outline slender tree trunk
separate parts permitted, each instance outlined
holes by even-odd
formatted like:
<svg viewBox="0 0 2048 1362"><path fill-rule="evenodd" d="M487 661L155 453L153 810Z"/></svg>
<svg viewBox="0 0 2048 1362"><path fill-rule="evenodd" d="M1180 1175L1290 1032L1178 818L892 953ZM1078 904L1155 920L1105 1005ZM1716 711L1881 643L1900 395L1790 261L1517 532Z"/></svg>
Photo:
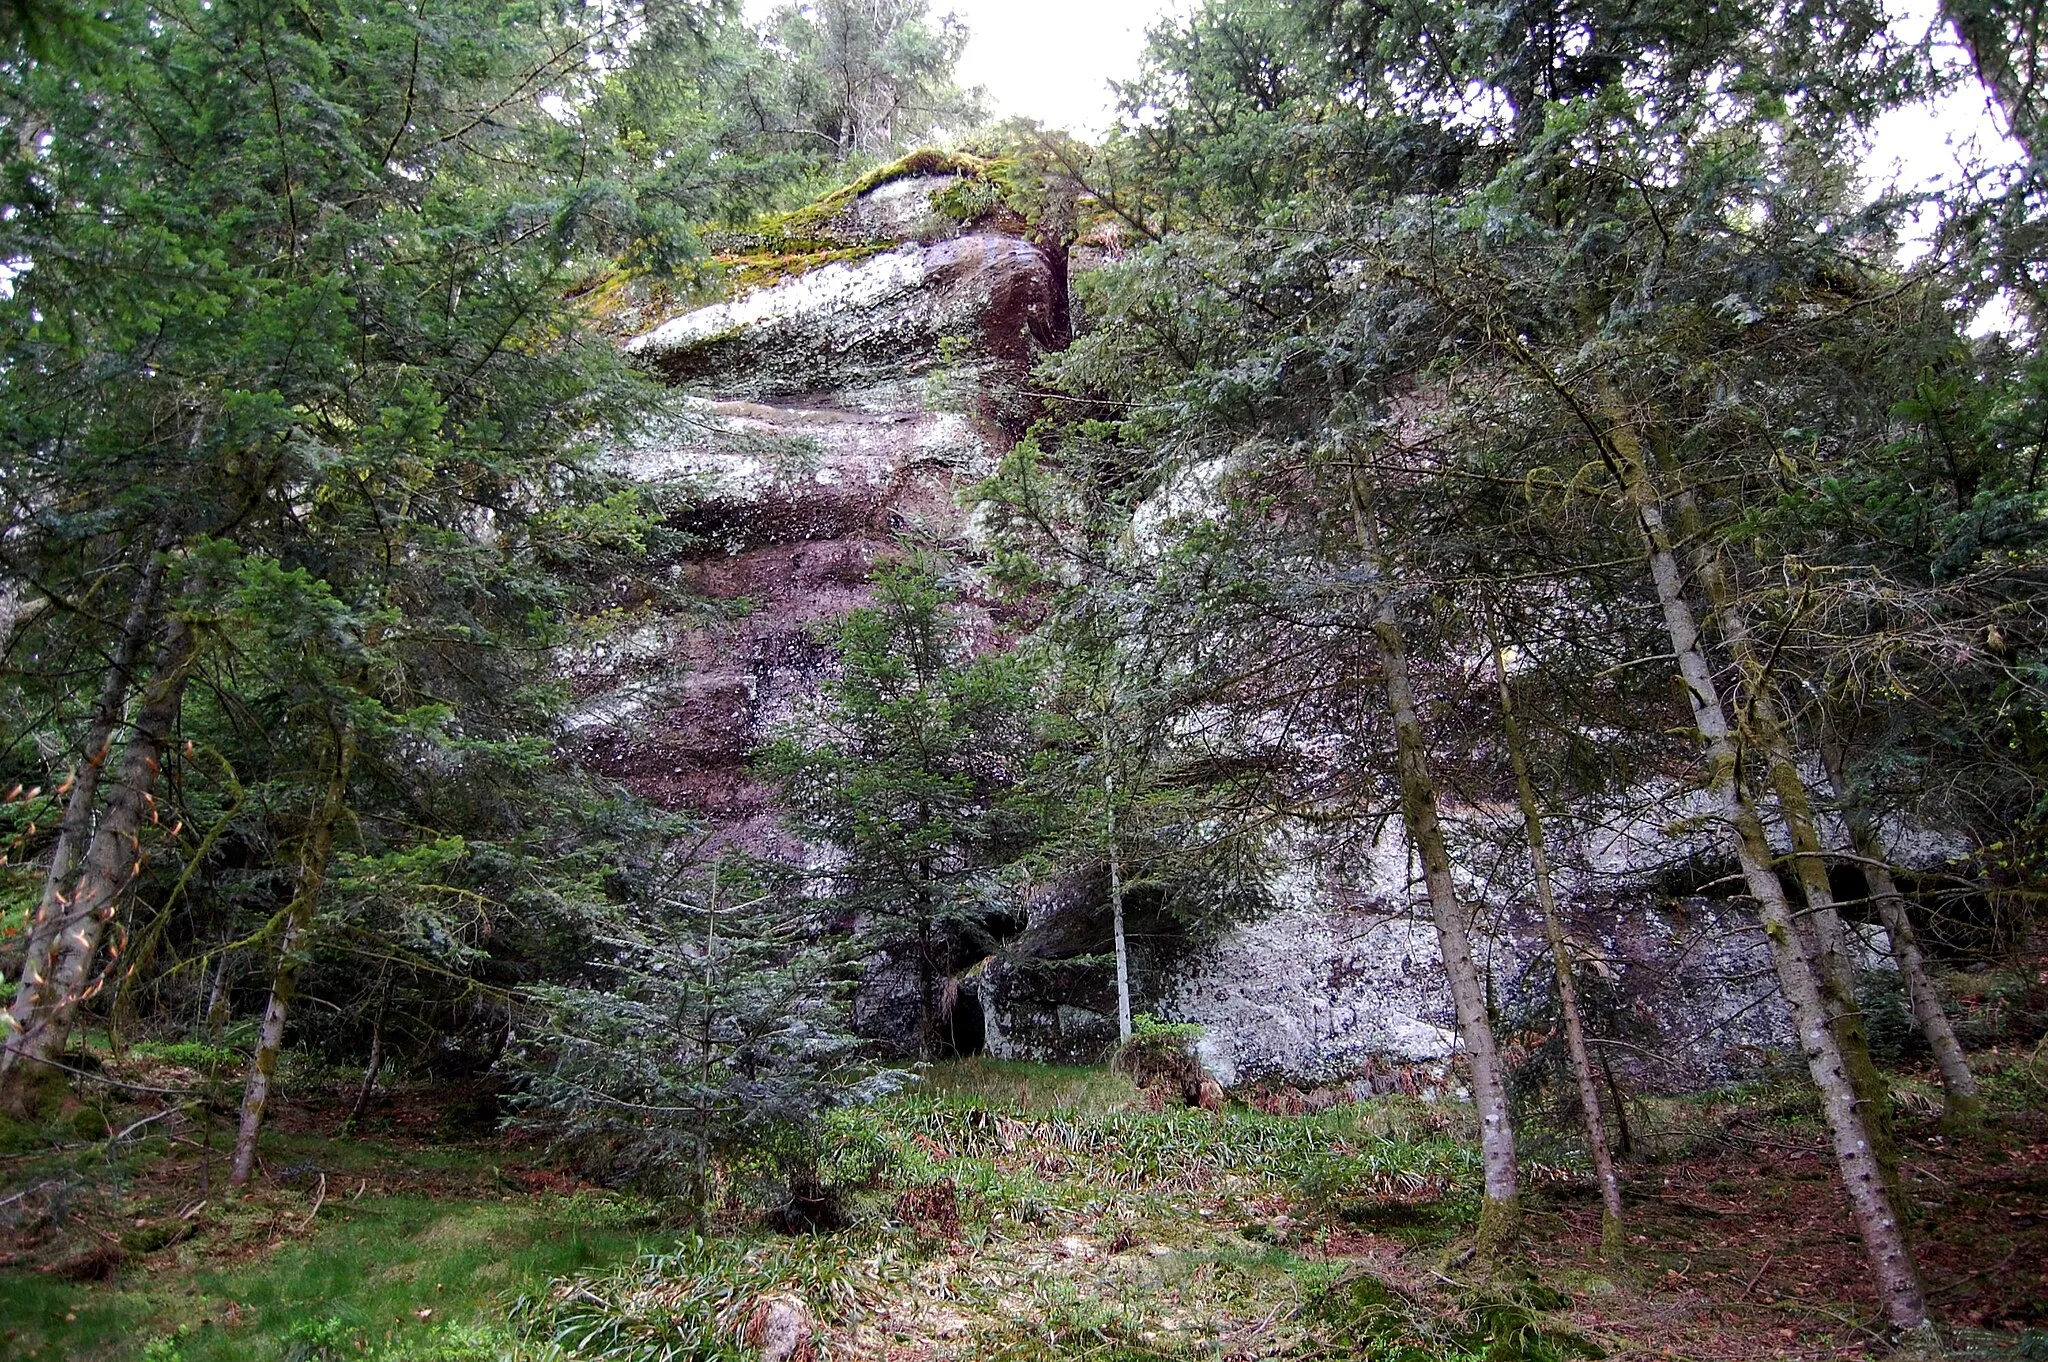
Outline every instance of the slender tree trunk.
<svg viewBox="0 0 2048 1362"><path fill-rule="evenodd" d="M1393 606L1393 577L1356 468L1351 473L1352 509L1358 539L1379 571L1381 594L1371 623L1381 659L1383 683L1394 727L1404 821L1422 863L1436 931L1461 1036L1471 1065L1473 1098L1481 1121L1483 1196L1475 1250L1483 1262L1498 1263L1514 1254L1520 1239L1519 1175L1510 1110L1484 988L1471 948L1463 906L1457 898L1448 851L1442 835L1435 784L1429 770L1426 745L1409 675L1405 638Z"/></svg>
<svg viewBox="0 0 2048 1362"><path fill-rule="evenodd" d="M1788 738L1788 729L1770 692L1768 669L1751 639L1728 570L1694 534L1693 563L1739 673L1748 702L1738 726L1752 751L1760 751L1792 850L1792 864L1807 906L1816 971L1844 1059L1864 1109L1874 1151L1896 1196L1898 1188L1898 1158L1889 1118L1889 1088L1871 1056L1866 1019L1855 995L1855 968L1848 951L1847 934L1836 905L1811 799ZM1680 515L1698 521L1684 505Z"/></svg>
<svg viewBox="0 0 2048 1362"><path fill-rule="evenodd" d="M210 992L204 1020L211 1044L218 1048L223 1042L229 1020L231 997L229 985L230 952L225 938L221 948L221 956Z"/></svg>
<svg viewBox="0 0 2048 1362"><path fill-rule="evenodd" d="M134 732L124 750L119 780L87 849L53 949L56 958L42 992L6 1053L13 1061L0 1076L0 1109L19 1116L33 1115L47 1073L65 1049L79 1006L97 991L101 982L90 979L103 935L124 894L141 870L140 828L154 817L153 788L160 769L160 757L174 729L187 671L197 645L185 620L173 618L136 716Z"/></svg>
<svg viewBox="0 0 2048 1362"><path fill-rule="evenodd" d="M383 1028L389 997L389 969L388 964L380 974L377 990L377 1005L373 1023L370 1052L366 1065L364 1077L350 1111L341 1128L342 1136L347 1137L356 1129L366 1112L384 1062L384 1047Z"/></svg>
<svg viewBox="0 0 2048 1362"><path fill-rule="evenodd" d="M1624 1096L1614 1075L1612 1067L1604 1053L1600 1060L1601 1075L1614 1109L1618 1148L1623 1158L1631 1158L1633 1151L1632 1136L1627 1117Z"/></svg>
<svg viewBox="0 0 2048 1362"><path fill-rule="evenodd" d="M348 1115L342 1126L342 1133L344 1137L352 1134L362 1120L375 1089L384 1059L383 1025L382 1008L373 1024L372 1041L364 1076Z"/></svg>
<svg viewBox="0 0 2048 1362"><path fill-rule="evenodd" d="M1775 872L1764 826L1744 787L1731 727L1707 660L1665 522L1662 500L1648 474L1641 446L1612 388L1602 393L1608 436L1628 503L1644 536L1649 570L1704 751L1708 789L1718 807L1749 892L1756 901L1779 981L1820 1100L1845 1192L1887 1317L1899 1330L1924 1337L1931 1329L1923 1286L1902 1221L1873 1146L1865 1111L1849 1074L1812 965L1799 944L1789 902Z"/></svg>
<svg viewBox="0 0 2048 1362"><path fill-rule="evenodd" d="M1819 749L1842 815L1871 890L1871 894L1906 989L1912 1014L1934 1057L1943 1084L1946 1121L1965 1128L1981 1119L1984 1106L1974 1076L1929 971L1906 907L1868 813L1856 798L1846 771L1846 757L1840 744L1824 736Z"/></svg>
<svg viewBox="0 0 2048 1362"><path fill-rule="evenodd" d="M1117 995L1119 1041L1127 1044L1133 1036L1132 1007L1124 910L1124 893L1115 804L1114 775L1105 771L1104 790L1108 827L1108 855ZM1108 751L1108 735L1105 730L1102 751Z"/></svg>
<svg viewBox="0 0 2048 1362"><path fill-rule="evenodd" d="M155 623L157 600L167 563L160 534L142 568L127 616L116 639L61 820L38 907L30 925L19 986L4 1020L6 1043L0 1050L0 1082L20 1062L18 1048L39 1012L48 1007L51 968L57 942L71 920L69 889L82 851L90 838L99 785L133 680L136 659Z"/></svg>
<svg viewBox="0 0 2048 1362"><path fill-rule="evenodd" d="M693 1217L701 1228L708 1222L709 1185L708 1181L711 1110L711 1077L715 1028L714 990L715 986L716 919L718 900L718 868L715 861L707 885L706 924L700 1031L698 1038L699 1056L697 1129L694 1153Z"/></svg>
<svg viewBox="0 0 2048 1362"><path fill-rule="evenodd" d="M1625 1251L1623 1206L1578 1002L1572 955L1555 899L1543 824L1500 642L1497 636L1491 639L1499 686L1503 725L1530 851L1536 898L1544 921L1570 1057L1603 1204L1601 1252L1610 1259L1619 1259Z"/></svg>
<svg viewBox="0 0 2048 1362"><path fill-rule="evenodd" d="M301 850L297 891L287 909L275 976L245 1085L229 1181L234 1188L246 1185L254 1170L263 1120L291 1004L330 865L334 834L345 807L348 775L353 755L353 735L335 732L327 792L320 808L315 811Z"/></svg>
<svg viewBox="0 0 2048 1362"><path fill-rule="evenodd" d="M928 1061L935 1059L936 1030L934 1000L936 970L934 961L929 883L929 872L927 868L920 894L918 925L918 955L921 1058Z"/></svg>

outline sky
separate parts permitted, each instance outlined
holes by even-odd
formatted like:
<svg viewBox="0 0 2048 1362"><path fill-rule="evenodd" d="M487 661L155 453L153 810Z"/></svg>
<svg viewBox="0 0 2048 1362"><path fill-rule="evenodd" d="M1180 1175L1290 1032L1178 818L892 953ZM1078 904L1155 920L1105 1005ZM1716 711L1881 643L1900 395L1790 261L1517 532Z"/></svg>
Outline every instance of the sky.
<svg viewBox="0 0 2048 1362"><path fill-rule="evenodd" d="M1084 136L1103 131L1113 120L1114 101L1107 84L1135 73L1148 27L1186 0L930 0L934 16L952 12L964 22L971 36L957 76L964 86L984 86L998 115L1022 115ZM748 16L759 20L778 8L784 0L746 0Z"/></svg>
<svg viewBox="0 0 2048 1362"><path fill-rule="evenodd" d="M1148 28L1174 9L1173 0L949 0L934 0L934 12L952 11L966 23L971 36L961 64L960 83L986 87L992 104L1005 113L1020 114L1083 136L1103 131L1114 119L1114 101L1108 83L1135 74Z"/></svg>

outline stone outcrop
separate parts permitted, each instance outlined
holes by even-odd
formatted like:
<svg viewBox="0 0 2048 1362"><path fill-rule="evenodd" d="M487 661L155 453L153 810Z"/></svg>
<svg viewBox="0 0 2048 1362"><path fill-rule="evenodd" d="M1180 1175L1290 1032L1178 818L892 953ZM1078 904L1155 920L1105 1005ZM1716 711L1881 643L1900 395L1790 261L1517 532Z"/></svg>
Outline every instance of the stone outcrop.
<svg viewBox="0 0 2048 1362"><path fill-rule="evenodd" d="M1230 1086L1293 1084L1368 1092L1431 1091L1454 1081L1455 1021L1422 886L1411 879L1406 840L1396 825L1365 849L1301 833L1290 840L1269 913L1206 940L1189 940L1161 921L1133 924L1133 977L1140 1010L1205 1028L1198 1049L1207 1068ZM1638 1087L1681 1091L1754 1073L1790 1036L1764 941L1751 917L1714 896L1660 883L1690 848L1683 841L1616 848L1610 838L1559 849L1572 936L1585 968L1582 988L1610 1067ZM1079 1064L1100 1057L1115 1041L1114 983L1103 961L1108 932L1097 903L1049 899L1034 915L1012 953L999 956L976 974L990 1052L1004 1057ZM1551 973L1541 921L1526 898L1470 880L1460 890L1480 919L1474 942L1506 1043L1528 1048L1545 1042ZM1475 811L1446 811L1470 839ZM1872 962L1882 964L1882 939L1865 942Z"/></svg>
<svg viewBox="0 0 2048 1362"><path fill-rule="evenodd" d="M1000 397L1003 377L1018 376L1054 337L1053 273L1043 252L1027 241L1005 235L978 233L927 243L910 242L864 259L831 263L743 297L687 312L628 342L626 353L675 384L707 387L725 396L784 398L827 393L850 396L857 405L898 410L914 408L923 396L915 381L950 363L967 370L990 397Z"/></svg>
<svg viewBox="0 0 2048 1362"><path fill-rule="evenodd" d="M797 863L815 863L824 849L802 847L784 829L749 761L753 752L813 704L835 661L822 631L868 601L876 562L908 545L965 548L960 489L989 474L1030 413L1027 371L1052 338L1057 275L1038 248L1017 236L962 225L933 206L959 175L921 171L878 183L804 222L799 248L783 256L735 255L736 296L663 316L660 295L615 280L605 289L605 318L632 359L679 388L677 411L607 457L614 469L655 488L680 508L671 527L688 535L689 552L645 565L642 596L623 625L567 660L577 702L566 741L577 760L664 807L700 815L719 843ZM914 973L877 959L856 1001L856 1021L871 1034L904 1044L917 1033ZM991 619L970 588L965 601L979 628Z"/></svg>
<svg viewBox="0 0 2048 1362"><path fill-rule="evenodd" d="M815 865L821 850L794 844L747 761L778 726L804 713L835 663L818 630L869 600L873 566L903 542L971 549L958 489L989 472L1032 413L1027 371L1065 326L1065 262L986 221L968 227L940 209L964 171L913 164L813 213L798 254L747 257L739 295L668 315L646 298L612 314L636 325L625 351L690 395L671 420L609 456L627 475L674 491L690 552L646 565L647 592L626 626L569 661L579 705L568 741L582 760L663 806L700 814L725 843ZM1136 910L1131 929L1139 1009L1204 1026L1203 1060L1224 1082L1427 1089L1452 1081L1453 1021L1432 931L1398 829L1361 849L1298 830L1282 848L1270 915L1202 940ZM1573 932L1593 965L1588 985L1610 1061L1638 1081L1678 1089L1745 1072L1786 1036L1762 941L1744 917L1667 873L1703 850L1665 832L1694 812L1678 790L1621 830L1585 836L1562 857ZM973 1041L999 1056L1092 1063L1115 1042L1115 1011L1104 887L1082 876L1020 908L994 957L951 960L955 1023L973 1011ZM1511 1046L1542 1043L1513 1029L1536 1014L1547 983L1540 927L1516 891L1474 881L1464 888L1480 909L1482 960ZM876 960L856 1005L856 1021L885 1040L915 1037L914 970ZM1139 516L1139 537L1154 535L1206 491L1197 478ZM1498 835L1499 811L1448 810L1468 839Z"/></svg>
<svg viewBox="0 0 2048 1362"><path fill-rule="evenodd" d="M840 247L856 256L813 265L817 250L781 257L789 271L728 299L658 317L659 302L617 285L608 320L643 328L621 343L629 355L688 394L679 411L607 457L619 472L677 494L679 524L700 546L675 562L649 562L646 576L664 598L697 603L688 610L643 605L629 624L569 661L578 701L569 740L583 762L663 806L704 814L723 840L774 856L796 854L748 766L751 753L811 702L832 661L818 631L866 602L874 563L901 543L957 545L966 522L956 492L992 470L1026 407L1023 384L1054 314L1053 273L1038 248L1014 236L968 229L931 206L960 176L925 172L884 180L807 225L803 246ZM735 275L762 272L757 253Z"/></svg>

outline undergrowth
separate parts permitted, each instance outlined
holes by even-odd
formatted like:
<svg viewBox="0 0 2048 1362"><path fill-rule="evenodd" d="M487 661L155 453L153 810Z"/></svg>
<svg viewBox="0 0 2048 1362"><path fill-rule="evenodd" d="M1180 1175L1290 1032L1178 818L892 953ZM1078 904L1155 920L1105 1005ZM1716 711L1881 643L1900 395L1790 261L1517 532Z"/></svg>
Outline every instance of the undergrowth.
<svg viewBox="0 0 2048 1362"><path fill-rule="evenodd" d="M1289 1248L1285 1205L1314 1216L1375 1206L1432 1204L1453 1234L1472 1206L1479 1168L1466 1144L1434 1131L1401 1137L1378 1132L1360 1108L1306 1117L1097 1106L1108 1091L1099 1078L1049 1072L1034 1095L1027 1067L980 1064L949 1066L929 1090L830 1115L824 1125L819 1172L844 1191L857 1224L838 1234L808 1238L691 1237L673 1250L557 1283L549 1293L523 1301L518 1316L524 1339L591 1362L720 1362L745 1356L740 1335L753 1302L782 1292L803 1298L854 1357L878 1356L949 1333L973 1357L1005 1362L1206 1358L1250 1330L1261 1338L1262 1357L1389 1358L1324 1300L1338 1272ZM1429 1333L1435 1357L1565 1358L1569 1351L1488 1352L1477 1324ZM936 1239L901 1217L936 1204L958 1207Z"/></svg>
<svg viewBox="0 0 2048 1362"><path fill-rule="evenodd" d="M848 1323L879 1304L888 1288L904 1281L908 1272L898 1252L872 1235L844 1234L749 1241L692 1234L674 1248L600 1273L561 1282L550 1296L521 1300L512 1315L529 1341L545 1343L573 1357L620 1362L728 1362L751 1356L742 1339L749 1312L761 1297L783 1293L799 1297L831 1324Z"/></svg>

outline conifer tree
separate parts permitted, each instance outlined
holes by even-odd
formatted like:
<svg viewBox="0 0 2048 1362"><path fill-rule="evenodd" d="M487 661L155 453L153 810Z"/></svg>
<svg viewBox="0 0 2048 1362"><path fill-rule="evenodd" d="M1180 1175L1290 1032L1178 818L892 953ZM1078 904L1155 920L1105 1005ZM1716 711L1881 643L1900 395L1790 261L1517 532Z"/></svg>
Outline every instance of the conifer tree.
<svg viewBox="0 0 2048 1362"><path fill-rule="evenodd" d="M870 948L910 967L915 981L919 1053L928 1060L939 1053L940 985L957 937L974 938L996 907L996 875L1028 839L1029 812L1014 791L1029 755L1030 677L1017 654L977 650L934 560L914 555L877 572L875 605L853 612L835 631L841 673L824 687L825 712L780 734L762 758L784 792L793 827L824 852L826 891Z"/></svg>
<svg viewBox="0 0 2048 1362"><path fill-rule="evenodd" d="M536 984L525 991L529 1026L511 1052L519 1119L577 1154L594 1172L686 1198L702 1216L718 1159L770 1157L801 1195L804 1181L815 1180L815 1120L833 1106L864 1101L889 1091L905 1077L867 1062L868 1049L849 1030L848 1001L853 980L849 952L783 871L727 854L692 863L703 837L678 837L631 887L621 912L593 939L594 952L574 982Z"/></svg>

